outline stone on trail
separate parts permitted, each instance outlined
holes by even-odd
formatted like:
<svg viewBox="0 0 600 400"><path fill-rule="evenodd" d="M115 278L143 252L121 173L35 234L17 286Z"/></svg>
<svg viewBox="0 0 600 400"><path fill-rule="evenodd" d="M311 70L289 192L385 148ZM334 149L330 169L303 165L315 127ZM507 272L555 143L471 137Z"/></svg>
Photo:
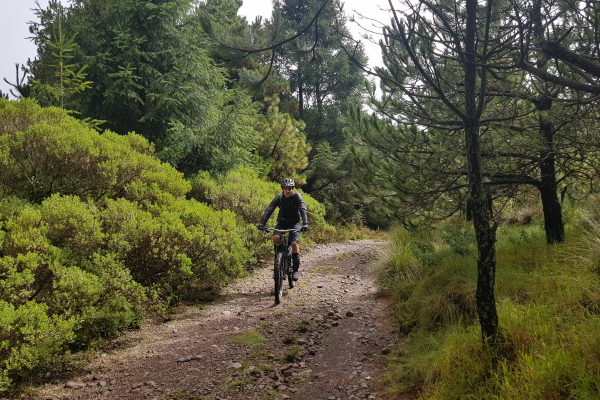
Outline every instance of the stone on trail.
<svg viewBox="0 0 600 400"><path fill-rule="evenodd" d="M83 388L87 386L86 383L80 382L70 381L65 384L65 388L74 389L79 389Z"/></svg>

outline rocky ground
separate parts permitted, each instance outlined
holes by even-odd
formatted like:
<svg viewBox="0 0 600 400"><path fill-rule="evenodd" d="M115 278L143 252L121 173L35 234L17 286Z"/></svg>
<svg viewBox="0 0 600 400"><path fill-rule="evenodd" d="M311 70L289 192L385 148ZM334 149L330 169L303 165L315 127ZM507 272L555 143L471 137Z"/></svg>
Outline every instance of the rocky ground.
<svg viewBox="0 0 600 400"><path fill-rule="evenodd" d="M272 270L269 262L242 281L231 286L219 300L205 307L186 307L169 323L148 325L140 330L130 332L119 339L112 350L100 355L70 380L35 390L26 398L39 400L78 399L146 399L150 400L191 399L207 400L228 399L293 399L297 400L380 399L378 383L385 365L385 356L397 338L386 302L379 296L373 277L373 267L381 256L382 242L358 241L317 246L303 254L300 280L294 289L286 289L283 302L275 307L272 294Z"/></svg>

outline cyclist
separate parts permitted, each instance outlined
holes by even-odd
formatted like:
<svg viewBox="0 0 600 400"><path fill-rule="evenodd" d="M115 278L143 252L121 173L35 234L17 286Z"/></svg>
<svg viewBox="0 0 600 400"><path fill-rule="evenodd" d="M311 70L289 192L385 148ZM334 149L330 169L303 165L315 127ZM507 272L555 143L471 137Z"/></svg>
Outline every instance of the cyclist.
<svg viewBox="0 0 600 400"><path fill-rule="evenodd" d="M302 233L309 230L308 226L307 209L306 205L300 193L294 191L295 183L293 179L289 178L285 178L281 183L282 193L277 194L267 208L260 222L257 226L259 230L264 230L266 224L274 210L279 206L279 211L277 219L278 222L275 229L300 229ZM299 241L301 234L300 232L289 232L289 241L292 247L293 267L293 280L298 281L300 261ZM273 241L276 247L281 239L281 235L275 232L273 236ZM299 224L302 219L302 225Z"/></svg>

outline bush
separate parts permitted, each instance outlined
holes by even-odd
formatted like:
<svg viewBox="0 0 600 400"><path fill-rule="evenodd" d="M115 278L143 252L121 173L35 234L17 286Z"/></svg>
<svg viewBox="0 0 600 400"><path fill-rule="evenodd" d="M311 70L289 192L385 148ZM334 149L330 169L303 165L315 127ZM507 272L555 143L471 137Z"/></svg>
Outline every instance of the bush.
<svg viewBox="0 0 600 400"><path fill-rule="evenodd" d="M442 238L445 243L449 245L453 252L460 255L477 254L475 243L476 243L475 233L471 226L448 224L443 228Z"/></svg>
<svg viewBox="0 0 600 400"><path fill-rule="evenodd" d="M79 122L65 111L53 108L41 108L32 100L8 101L0 98L0 189L5 195L13 195L37 203L55 193L93 199L126 197L131 200L166 203L184 195L190 188L180 172L153 157L153 147L142 137L132 133L124 137L108 131L101 134Z"/></svg>
<svg viewBox="0 0 600 400"><path fill-rule="evenodd" d="M52 245L60 248L69 252L79 259L89 257L93 254L102 246L103 240L103 235L100 224L97 218L98 210L93 204L87 203L83 203L78 197L72 196L62 196L55 194L43 201L40 209L41 217L41 223L46 226L46 236Z"/></svg>
<svg viewBox="0 0 600 400"><path fill-rule="evenodd" d="M133 281L127 269L111 256L105 256L95 255L88 263L91 273L75 266L53 265L52 270L54 276L53 285L53 294L44 299L52 314L70 318L76 322L77 345L86 345L97 337L104 337L116 335L126 328L136 325L144 313L144 308L146 297L144 288L139 284Z"/></svg>
<svg viewBox="0 0 600 400"><path fill-rule="evenodd" d="M184 197L191 187L176 170L154 158L152 146L138 134L120 136L110 132L99 134L70 117L65 111L52 108L43 109L30 99L11 103L0 99L0 258L0 391L5 390L13 378L26 375L27 371L43 367L68 347L88 345L98 338L115 335L129 327L138 325L149 305L159 297L165 300L160 306L182 298L197 296L200 292L215 291L231 280L241 276L249 256L244 240L249 226L227 209L216 210L212 207Z"/></svg>
<svg viewBox="0 0 600 400"><path fill-rule="evenodd" d="M37 303L33 301L17 306L10 304L4 300L0 300L0 392L6 391L10 386L12 379L48 365L53 361L54 357L64 351L66 345L73 341L75 323L74 319L65 319L56 315L49 317L46 305Z"/></svg>
<svg viewBox="0 0 600 400"><path fill-rule="evenodd" d="M157 287L166 296L185 296L191 288L211 290L217 289L230 279L240 276L243 271L243 265L248 255L238 231L234 214L228 211L215 211L203 204L195 201L178 200L169 206L162 207L157 216L142 210L140 206L124 199L107 201L106 209L102 211L100 216L105 231L108 236L108 250L115 253L122 259L136 281L148 287Z"/></svg>

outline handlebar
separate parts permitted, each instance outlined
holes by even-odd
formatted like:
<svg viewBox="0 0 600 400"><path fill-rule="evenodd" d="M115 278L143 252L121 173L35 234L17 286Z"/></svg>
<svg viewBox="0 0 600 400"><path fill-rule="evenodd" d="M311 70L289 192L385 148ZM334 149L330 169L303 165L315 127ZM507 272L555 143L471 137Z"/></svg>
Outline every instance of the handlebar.
<svg viewBox="0 0 600 400"><path fill-rule="evenodd" d="M264 228L263 231L268 233L271 232L282 233L295 232L299 232L302 230L300 229L294 229L296 228L291 229L287 229L281 230L283 229L268 228Z"/></svg>

